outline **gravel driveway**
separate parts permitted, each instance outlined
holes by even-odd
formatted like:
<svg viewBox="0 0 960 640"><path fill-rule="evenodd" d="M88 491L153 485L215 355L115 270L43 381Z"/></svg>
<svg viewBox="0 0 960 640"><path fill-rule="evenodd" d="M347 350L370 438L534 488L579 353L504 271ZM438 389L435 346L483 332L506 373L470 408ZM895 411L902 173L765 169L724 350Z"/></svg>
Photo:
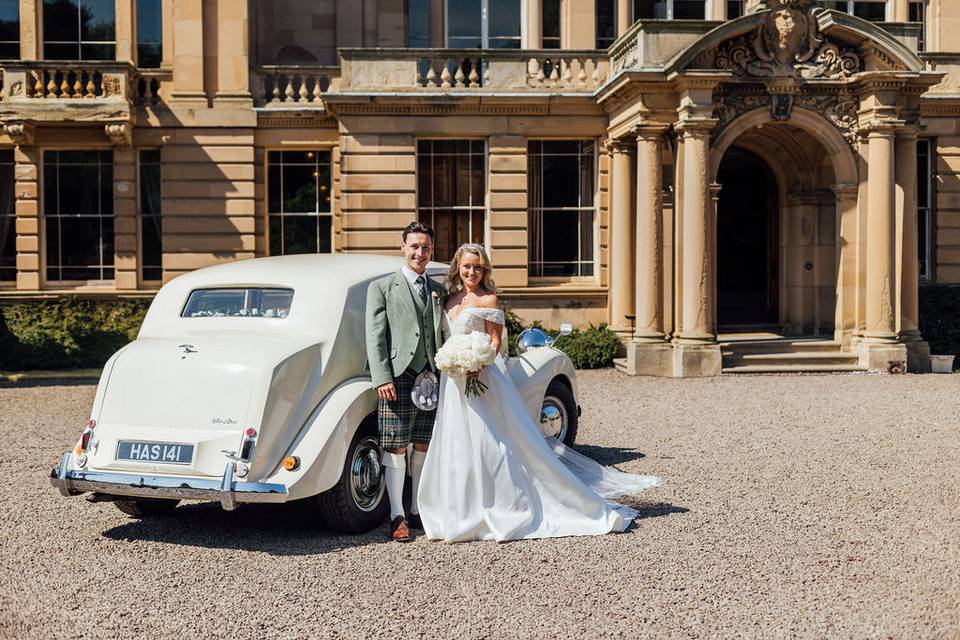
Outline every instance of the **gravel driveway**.
<svg viewBox="0 0 960 640"><path fill-rule="evenodd" d="M628 533L601 537L451 545L420 540L408 545L386 543L384 529L360 537L338 537L314 526L304 505L249 505L227 514L214 504L186 504L162 522L131 520L110 505L62 498L46 481L50 469L80 433L96 388L90 384L0 388L0 472L7 494L0 548L0 638L24 638L505 637L656 637L959 638L960 622L960 375L728 377L680 380L626 377L607 370L581 373L581 451L626 470L660 475L665 483L631 501L643 515Z"/></svg>

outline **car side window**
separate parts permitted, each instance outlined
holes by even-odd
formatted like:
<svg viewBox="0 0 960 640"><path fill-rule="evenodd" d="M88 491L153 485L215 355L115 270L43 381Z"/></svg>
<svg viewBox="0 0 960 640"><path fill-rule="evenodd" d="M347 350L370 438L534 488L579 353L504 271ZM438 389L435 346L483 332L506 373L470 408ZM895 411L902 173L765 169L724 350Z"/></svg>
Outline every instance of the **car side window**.
<svg viewBox="0 0 960 640"><path fill-rule="evenodd" d="M289 314L294 291L292 289L256 287L223 287L219 288L198 289L191 292L181 314L184 318L212 317L241 317L286 318Z"/></svg>

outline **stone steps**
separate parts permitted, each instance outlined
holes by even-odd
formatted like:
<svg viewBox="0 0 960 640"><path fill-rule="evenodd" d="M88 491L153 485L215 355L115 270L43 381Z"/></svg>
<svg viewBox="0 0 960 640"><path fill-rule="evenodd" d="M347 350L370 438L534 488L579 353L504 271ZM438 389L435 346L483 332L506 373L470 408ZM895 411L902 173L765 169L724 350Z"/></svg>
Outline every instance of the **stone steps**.
<svg viewBox="0 0 960 640"><path fill-rule="evenodd" d="M840 342L825 339L767 336L760 338L746 335L742 337L722 337L719 343L722 357L722 373L729 374L829 373L838 372L863 372L867 369L860 365L858 355L842 351ZM615 358L614 365L618 371L626 372L627 358Z"/></svg>
<svg viewBox="0 0 960 640"><path fill-rule="evenodd" d="M723 365L722 374L770 374L793 373L799 374L808 373L866 372L866 368L859 365L835 364L796 364L768 365L755 364L751 365L739 365L731 366Z"/></svg>
<svg viewBox="0 0 960 640"><path fill-rule="evenodd" d="M740 339L735 338L720 342L722 358L722 372L734 374L858 372L866 371L866 368L860 365L858 355L842 351L840 342L832 340L809 338L776 337L761 339L750 339L746 337Z"/></svg>

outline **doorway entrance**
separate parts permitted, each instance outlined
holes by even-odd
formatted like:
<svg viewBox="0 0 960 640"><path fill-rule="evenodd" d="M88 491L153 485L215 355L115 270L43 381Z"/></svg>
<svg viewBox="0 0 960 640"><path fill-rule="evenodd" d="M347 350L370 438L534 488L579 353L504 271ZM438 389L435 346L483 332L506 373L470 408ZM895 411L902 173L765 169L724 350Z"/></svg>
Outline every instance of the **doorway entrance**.
<svg viewBox="0 0 960 640"><path fill-rule="evenodd" d="M718 180L721 186L717 208L717 322L720 327L770 325L778 322L778 290L779 232L778 192L776 180L767 163L754 153L738 147L731 147L725 154L719 167Z"/></svg>

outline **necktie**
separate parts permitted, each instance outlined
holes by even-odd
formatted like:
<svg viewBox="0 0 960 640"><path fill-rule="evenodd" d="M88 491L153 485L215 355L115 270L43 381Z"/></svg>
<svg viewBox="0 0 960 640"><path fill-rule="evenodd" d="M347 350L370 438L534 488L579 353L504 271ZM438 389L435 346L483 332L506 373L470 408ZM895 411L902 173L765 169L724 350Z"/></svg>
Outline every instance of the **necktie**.
<svg viewBox="0 0 960 640"><path fill-rule="evenodd" d="M420 295L423 302L426 306L427 300L425 281L423 276L418 276L415 282Z"/></svg>

